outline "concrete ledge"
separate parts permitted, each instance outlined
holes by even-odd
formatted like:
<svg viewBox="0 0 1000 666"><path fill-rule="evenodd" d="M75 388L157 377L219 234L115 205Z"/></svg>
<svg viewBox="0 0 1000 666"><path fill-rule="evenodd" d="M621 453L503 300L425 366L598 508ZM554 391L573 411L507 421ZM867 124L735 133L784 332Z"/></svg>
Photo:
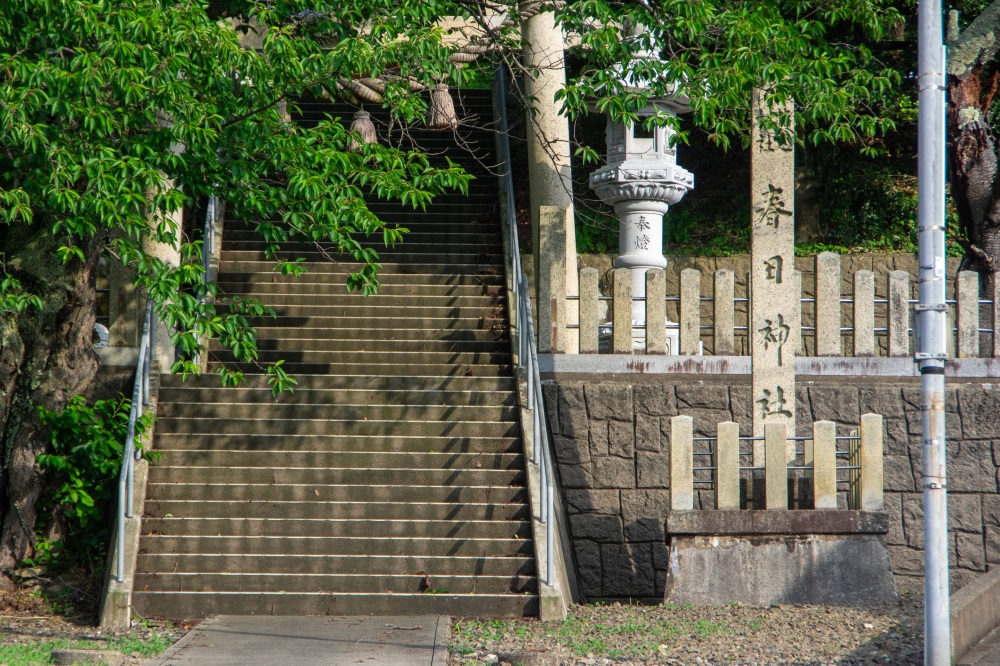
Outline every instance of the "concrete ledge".
<svg viewBox="0 0 1000 666"><path fill-rule="evenodd" d="M113 366L130 366L134 368L137 364L138 358L138 347L103 347L94 349L102 365Z"/></svg>
<svg viewBox="0 0 1000 666"><path fill-rule="evenodd" d="M976 578L975 583L966 586L951 596L950 605L952 657L956 662L980 642L991 632L1000 625L1000 569L996 569L983 576Z"/></svg>
<svg viewBox="0 0 1000 666"><path fill-rule="evenodd" d="M665 595L665 601L677 604L716 605L734 602L765 606L776 603L801 604L857 605L895 600L896 595L887 551L881 536L873 534L846 535L759 535L751 537L731 536L671 536Z"/></svg>
<svg viewBox="0 0 1000 666"><path fill-rule="evenodd" d="M538 354L539 371L545 375L586 374L678 374L751 375L751 356L669 356L618 354ZM795 374L802 376L918 377L913 358L855 357L799 357L795 359ZM959 378L1000 378L1000 359L994 358L953 359L946 364L946 376Z"/></svg>
<svg viewBox="0 0 1000 666"><path fill-rule="evenodd" d="M730 536L781 535L829 535L884 534L888 532L888 514L884 512L841 510L689 510L668 512L666 520L666 531L668 535L726 535Z"/></svg>
<svg viewBox="0 0 1000 666"><path fill-rule="evenodd" d="M134 476L133 517L125 519L125 535L124 580L120 582L116 579L117 537L117 518L111 537L111 543L106 563L105 582L99 612L99 626L110 628L125 629L131 627L131 597L137 560L148 472L148 461L139 459L135 463Z"/></svg>
<svg viewBox="0 0 1000 666"><path fill-rule="evenodd" d="M51 655L54 664L69 666L120 666L125 664L125 655L120 652L115 651L92 649L67 649L52 650Z"/></svg>

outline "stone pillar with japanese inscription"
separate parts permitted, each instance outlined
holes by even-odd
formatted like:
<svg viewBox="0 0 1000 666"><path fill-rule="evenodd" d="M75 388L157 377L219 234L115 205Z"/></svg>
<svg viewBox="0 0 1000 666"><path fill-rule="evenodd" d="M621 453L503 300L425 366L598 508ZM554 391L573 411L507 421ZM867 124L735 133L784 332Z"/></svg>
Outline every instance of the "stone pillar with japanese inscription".
<svg viewBox="0 0 1000 666"><path fill-rule="evenodd" d="M756 89L753 94L751 162L752 203L751 268L751 337L753 404L753 435L763 438L765 424L785 423L790 437L795 435L795 355L800 346L801 276L794 268L794 190L795 176L792 107L767 107L764 90ZM785 134L761 128L761 120L772 114L790 128ZM764 465L763 441L754 441L754 466Z"/></svg>

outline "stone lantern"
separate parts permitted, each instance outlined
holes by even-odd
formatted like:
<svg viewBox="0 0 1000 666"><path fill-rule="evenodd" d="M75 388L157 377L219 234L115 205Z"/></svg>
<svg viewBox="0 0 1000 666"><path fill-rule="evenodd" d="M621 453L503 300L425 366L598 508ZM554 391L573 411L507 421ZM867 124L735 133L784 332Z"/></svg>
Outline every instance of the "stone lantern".
<svg viewBox="0 0 1000 666"><path fill-rule="evenodd" d="M666 126L645 130L641 120L658 113L676 115L690 110L686 98L673 98L654 101L639 113L639 122L627 125L607 119L607 165L592 173L589 180L590 186L605 204L612 205L619 219L619 255L614 261L614 268L631 269L633 298L645 297L645 272L652 268L666 268L667 262L663 255L663 219L670 206L679 202L694 185L693 174L677 165L675 148L670 145L674 131ZM632 312L633 328L633 345L637 350L645 347L645 302L639 300L632 303ZM679 333L675 324L667 323L667 354L677 354Z"/></svg>

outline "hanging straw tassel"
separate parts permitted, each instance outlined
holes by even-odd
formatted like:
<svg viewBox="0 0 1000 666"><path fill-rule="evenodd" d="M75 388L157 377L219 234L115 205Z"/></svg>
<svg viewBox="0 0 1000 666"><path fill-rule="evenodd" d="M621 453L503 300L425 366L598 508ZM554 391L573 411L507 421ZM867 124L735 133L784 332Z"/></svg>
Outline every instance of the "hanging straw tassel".
<svg viewBox="0 0 1000 666"><path fill-rule="evenodd" d="M432 88L427 128L435 130L454 130L458 125L454 104L446 84L440 83Z"/></svg>
<svg viewBox="0 0 1000 666"><path fill-rule="evenodd" d="M360 110L353 114L353 120L349 129L351 133L357 132L362 137L360 142L354 137L351 138L347 149L352 152L358 152L363 144L377 143L377 134L368 112Z"/></svg>

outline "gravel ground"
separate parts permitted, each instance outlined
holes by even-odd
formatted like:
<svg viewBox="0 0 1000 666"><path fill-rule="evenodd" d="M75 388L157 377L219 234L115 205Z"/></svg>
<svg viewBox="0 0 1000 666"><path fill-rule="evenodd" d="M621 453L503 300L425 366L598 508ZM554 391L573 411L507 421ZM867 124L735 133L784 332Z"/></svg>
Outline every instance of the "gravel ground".
<svg viewBox="0 0 1000 666"><path fill-rule="evenodd" d="M184 635L189 627L169 625L161 622L145 622L126 631L108 631L96 627L96 614L94 609L75 607L66 603L52 604L39 596L21 590L13 592L0 592L0 666L47 664L50 650L54 647L83 647L97 649L112 649L129 653L128 664L141 664L144 658L139 651L148 653L162 651Z"/></svg>
<svg viewBox="0 0 1000 666"><path fill-rule="evenodd" d="M544 623L531 619L503 620L454 620L452 633L452 664L466 666L490 663L515 666L681 664L728 664L761 666L775 664L818 665L892 664L897 666L922 664L923 597L906 593L897 603L867 607L792 606L778 605L767 608L733 605L718 607L612 605L578 606L564 622Z"/></svg>

